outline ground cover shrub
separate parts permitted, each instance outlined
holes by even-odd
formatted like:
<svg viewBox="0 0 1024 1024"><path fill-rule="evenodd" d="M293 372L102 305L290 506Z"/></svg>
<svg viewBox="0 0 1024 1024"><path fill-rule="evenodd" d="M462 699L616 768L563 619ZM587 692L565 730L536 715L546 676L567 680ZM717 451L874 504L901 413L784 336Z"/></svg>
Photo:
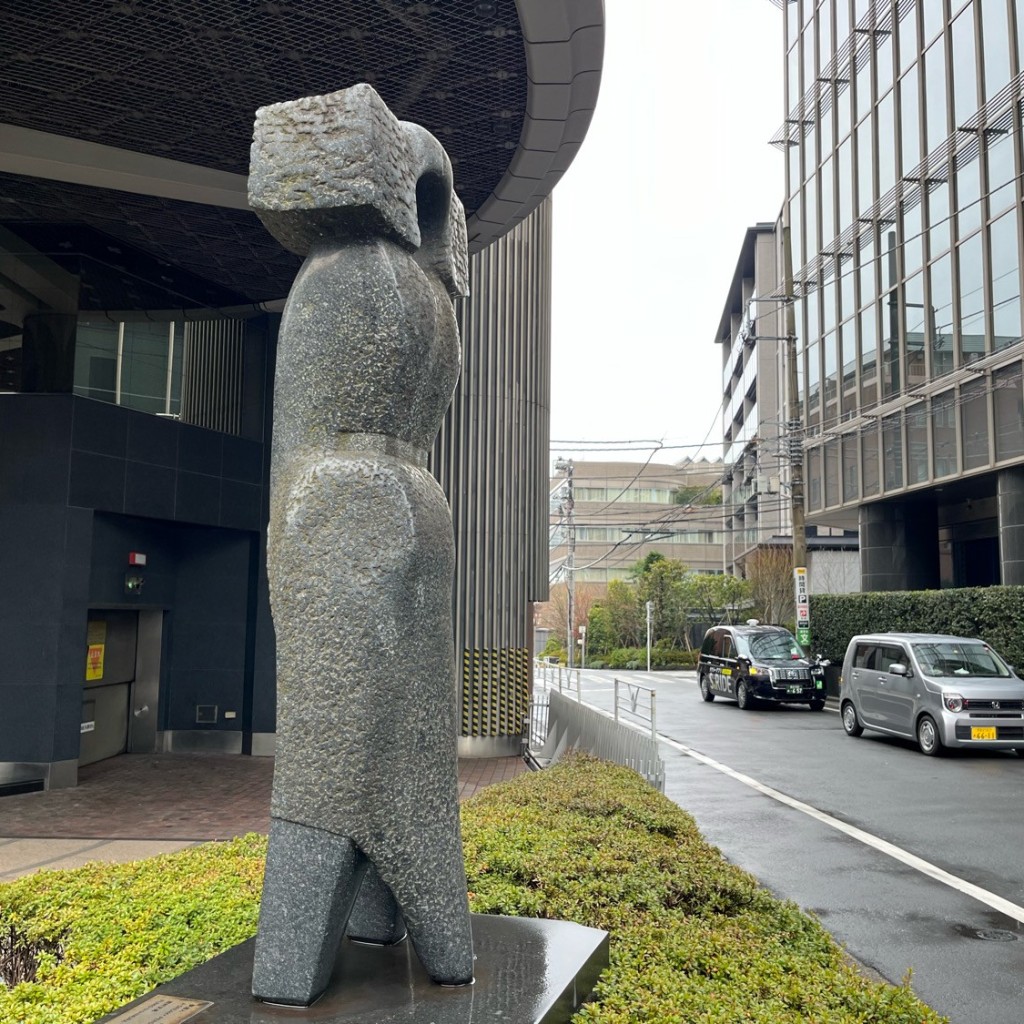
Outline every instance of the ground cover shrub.
<svg viewBox="0 0 1024 1024"><path fill-rule="evenodd" d="M252 835L229 842L205 844L176 853L122 865L93 864L76 870L46 871L0 885L0 932L7 940L0 950L31 979L12 986L0 981L0 1021L10 1024L91 1024L107 1013L255 934L266 847L265 837Z"/></svg>
<svg viewBox="0 0 1024 1024"><path fill-rule="evenodd" d="M910 989L872 982L856 971L825 930L791 903L778 900L704 841L692 818L631 771L576 754L550 768L483 791L463 806L463 830L472 906L478 912L557 918L608 930L611 936L611 964L599 983L595 1001L584 1006L574 1019L580 1024L623 1024L647 1020L659 1024L706 1024L815 1022L833 1024L934 1024L944 1019L918 1001Z"/></svg>
<svg viewBox="0 0 1024 1024"><path fill-rule="evenodd" d="M578 1012L576 1024L677 1024L827 1022L831 1024L938 1024L943 1019L916 1000L909 988L877 984L856 973L824 930L792 904L776 900L703 840L692 818L628 770L577 754L546 770L486 789L463 805L463 829L471 907L476 912L560 918L610 931L612 964L600 981L596 999ZM35 979L0 987L0 1020L6 1024L87 1024L255 933L266 838L252 835L227 843L214 843L128 865L91 865L77 870L44 872L0 886L0 967L9 938L21 970L30 967Z"/></svg>

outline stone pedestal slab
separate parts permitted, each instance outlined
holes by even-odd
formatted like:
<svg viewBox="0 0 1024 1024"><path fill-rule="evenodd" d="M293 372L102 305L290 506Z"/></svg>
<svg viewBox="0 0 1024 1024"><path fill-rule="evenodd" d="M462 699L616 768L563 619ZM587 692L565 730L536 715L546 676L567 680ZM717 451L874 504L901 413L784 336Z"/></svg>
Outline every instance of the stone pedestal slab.
<svg viewBox="0 0 1024 1024"><path fill-rule="evenodd" d="M608 961L608 938L605 932L562 921L471 915L475 957L473 986L443 988L429 979L408 941L387 948L344 940L327 991L314 1005L304 1008L275 1006L257 1001L251 995L254 939L239 945L104 1018L99 1024L430 1024L470 1024L499 1021L503 1024L554 1024L567 1021L590 992Z"/></svg>

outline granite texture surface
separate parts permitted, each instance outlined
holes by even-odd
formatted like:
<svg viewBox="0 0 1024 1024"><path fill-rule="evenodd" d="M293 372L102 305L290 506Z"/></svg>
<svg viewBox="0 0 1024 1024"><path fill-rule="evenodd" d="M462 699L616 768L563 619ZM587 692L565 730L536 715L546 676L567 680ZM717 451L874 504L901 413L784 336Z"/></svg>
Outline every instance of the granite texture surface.
<svg viewBox="0 0 1024 1024"><path fill-rule="evenodd" d="M450 510L425 462L460 373L459 335L451 298L465 290L465 224L443 148L422 128L397 121L369 85L262 109L257 114L250 185L252 206L281 242L307 255L287 300L278 338L267 562L277 646L277 739L270 847L252 990L269 1001L302 1004L317 998L347 922L363 937L386 943L404 926L430 978L449 985L472 980L472 942L458 819L455 670L451 606L454 547Z"/></svg>
<svg viewBox="0 0 1024 1024"><path fill-rule="evenodd" d="M253 941L244 942L105 1018L100 1024L129 1024L118 1017L136 1012L133 1024L152 1023L142 1015L148 1000L164 999L163 1013L170 1013L176 999L187 1013L192 1005L203 1007L187 1017L187 1024L495 1024L565 1024L591 992L608 959L608 937L605 932L566 922L494 916L472 915L472 927L476 953L474 985L449 989L432 983L406 942L390 946L367 946L345 938L325 992L313 1005L303 1009L260 1003L247 992L253 964Z"/></svg>

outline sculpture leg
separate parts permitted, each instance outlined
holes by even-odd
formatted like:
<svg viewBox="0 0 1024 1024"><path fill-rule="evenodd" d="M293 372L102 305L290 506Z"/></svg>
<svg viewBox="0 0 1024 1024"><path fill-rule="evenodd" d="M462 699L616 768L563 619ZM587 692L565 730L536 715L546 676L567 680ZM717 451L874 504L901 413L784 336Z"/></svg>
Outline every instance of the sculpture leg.
<svg viewBox="0 0 1024 1024"><path fill-rule="evenodd" d="M253 995L265 1001L300 1006L308 1006L325 990L332 971L341 939L368 863L350 838L277 818L271 821L266 870L254 962Z"/></svg>
<svg viewBox="0 0 1024 1024"><path fill-rule="evenodd" d="M423 848L431 852L426 866L422 861L414 868L391 878L386 864L382 864L381 875L392 887L400 903L409 937L426 972L434 982L444 985L466 985L473 981L473 948L470 916L467 901L465 871L457 831L426 828L418 837Z"/></svg>
<svg viewBox="0 0 1024 1024"><path fill-rule="evenodd" d="M374 865L370 862L362 882L357 899L348 923L347 932L348 937L357 941L386 945L396 944L406 937L407 929L394 895L380 877Z"/></svg>

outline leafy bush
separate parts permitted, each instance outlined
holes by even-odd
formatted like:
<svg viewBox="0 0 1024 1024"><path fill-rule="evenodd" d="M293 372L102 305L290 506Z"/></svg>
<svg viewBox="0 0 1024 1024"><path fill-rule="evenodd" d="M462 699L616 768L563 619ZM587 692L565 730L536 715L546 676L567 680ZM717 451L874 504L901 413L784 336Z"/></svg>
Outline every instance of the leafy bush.
<svg viewBox="0 0 1024 1024"><path fill-rule="evenodd" d="M875 983L858 974L825 930L791 903L777 900L705 842L691 817L628 770L576 754L547 770L486 789L463 806L463 831L472 909L478 912L558 918L610 931L611 963L598 984L594 1001L583 1006L574 1019L579 1024L631 1024L638 1021L719 1024L737 1021L783 1024L812 1021L848 1024L885 1020L886 1024L936 1024L944 1019L918 1001L909 988Z"/></svg>
<svg viewBox="0 0 1024 1024"><path fill-rule="evenodd" d="M540 658L546 658L553 657L558 658L560 663L564 664L566 660L566 646L563 638L557 636L553 634L549 636L543 649L540 653Z"/></svg>
<svg viewBox="0 0 1024 1024"><path fill-rule="evenodd" d="M0 885L0 930L12 939L23 957L32 957L35 979L7 987L0 983L0 1021L24 1024L87 1024L251 936L255 932L266 847L265 836L251 835L225 843L208 844L125 865L92 864L76 870L43 872Z"/></svg>
<svg viewBox="0 0 1024 1024"><path fill-rule="evenodd" d="M993 586L981 588L962 588L932 591L878 592L837 595L811 595L812 649L841 664L851 636L881 631L931 632L981 638L990 644L1015 666L1024 667L1024 636L1019 627L1024 618L1024 587Z"/></svg>
<svg viewBox="0 0 1024 1024"><path fill-rule="evenodd" d="M610 931L612 964L599 983L595 999L576 1014L576 1024L626 1024L633 1021L786 1024L806 1021L938 1024L942 1019L918 1001L908 988L874 983L857 974L825 931L792 904L776 900L703 840L692 818L628 770L578 754L545 771L490 787L463 805L463 831L471 907L476 912L560 918ZM0 1021L24 1024L87 1024L255 933L266 838L252 835L227 843L214 843L128 865L92 865L73 871L43 872L0 886L0 933L35 951L37 979L0 988Z"/></svg>

